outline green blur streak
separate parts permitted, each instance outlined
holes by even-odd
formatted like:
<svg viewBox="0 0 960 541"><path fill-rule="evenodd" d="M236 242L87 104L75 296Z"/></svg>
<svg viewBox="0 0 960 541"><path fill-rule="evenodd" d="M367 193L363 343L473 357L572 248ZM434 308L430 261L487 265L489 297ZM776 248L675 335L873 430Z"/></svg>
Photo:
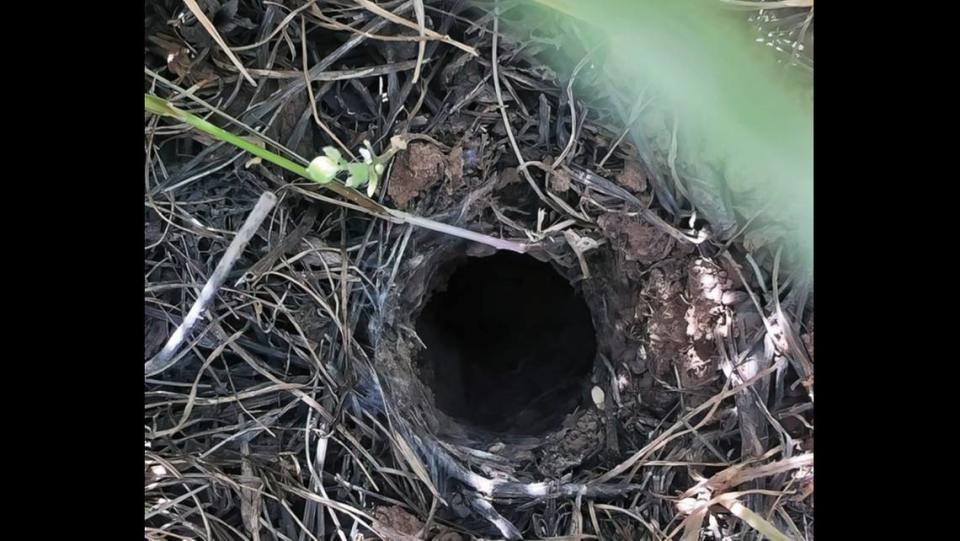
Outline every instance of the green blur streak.
<svg viewBox="0 0 960 541"><path fill-rule="evenodd" d="M766 213L789 224L795 254L804 271L813 272L813 140L812 85L786 81L783 68L776 65L769 49L753 41L742 11L723 10L719 0L536 0L542 4L598 27L614 49L609 59L613 72L629 80L653 84L681 119L680 130L687 133L696 130L697 149L679 149L684 158L721 165L722 177L736 195L755 190L772 197Z"/></svg>

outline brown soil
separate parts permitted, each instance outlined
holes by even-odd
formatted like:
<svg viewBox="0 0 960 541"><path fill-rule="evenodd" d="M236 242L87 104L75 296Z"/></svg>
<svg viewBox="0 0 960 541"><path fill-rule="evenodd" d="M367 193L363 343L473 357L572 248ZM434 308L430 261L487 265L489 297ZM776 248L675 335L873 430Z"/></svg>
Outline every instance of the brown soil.
<svg viewBox="0 0 960 541"><path fill-rule="evenodd" d="M383 536L384 541L411 541L418 539L417 535L422 529L424 524L415 517L400 507L396 506L385 506L377 508L374 514L375 519L374 526Z"/></svg>
<svg viewBox="0 0 960 541"><path fill-rule="evenodd" d="M388 194L398 207L407 208L411 200L415 199L417 195L443 180L445 174L462 177L462 152L452 154L448 157L437 147L428 143L415 142L409 145L406 151L400 154L395 161L389 183Z"/></svg>

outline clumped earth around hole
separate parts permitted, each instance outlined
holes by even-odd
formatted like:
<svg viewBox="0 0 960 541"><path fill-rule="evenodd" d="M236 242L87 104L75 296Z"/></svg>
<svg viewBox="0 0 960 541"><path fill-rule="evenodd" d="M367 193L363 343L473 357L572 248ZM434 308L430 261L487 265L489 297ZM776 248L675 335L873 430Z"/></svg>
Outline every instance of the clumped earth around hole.
<svg viewBox="0 0 960 541"><path fill-rule="evenodd" d="M425 345L418 368L434 395L437 406L451 416L489 431L535 435L557 427L581 400L586 377L592 368L597 347L588 307L570 284L548 265L523 254L499 253L490 257L462 259L436 288L417 319L417 331Z"/></svg>
<svg viewBox="0 0 960 541"><path fill-rule="evenodd" d="M417 82L418 30L387 19L367 2L203 0L199 4L239 62L236 65L180 0L145 2L145 90L247 137L249 128L272 139L264 145L303 165L328 146L355 153L368 139L380 153L394 134L425 134L389 164L375 199L399 210L532 247L527 255L492 254L482 246L373 217L341 204L324 189L168 120L145 116L145 360L158 351L190 308L263 191L274 191L280 200L247 245L175 367L144 379L145 538L164 539L758 538L761 521L745 521L720 502L746 509L789 538L812 539L813 351L812 285L787 271L780 251L784 223L743 216L737 230L694 243L703 216L684 195L707 165L670 161L682 155L686 126L636 92L656 81L605 80L605 55L583 43L572 22L560 17L533 17L504 2L496 33L492 3L424 0L427 35ZM493 285L456 290L457 268L535 261L550 277L531 286L510 284L522 271L474 270L473 278ZM436 362L444 346L476 360L460 392ZM376 2L415 27L414 2ZM796 10L778 10L780 24L798 30ZM537 302L524 301L552 280L565 293L544 293ZM435 336L445 327L463 340L437 346ZM542 358L513 363L505 351ZM623 119L656 129L628 131Z"/></svg>
<svg viewBox="0 0 960 541"><path fill-rule="evenodd" d="M395 161L388 188L388 196L401 208L407 208L411 200L415 198L418 194L430 188L435 184L443 180L443 175L451 166L450 162L454 161L456 157L448 158L437 147L428 143L417 142L409 145L406 152L401 154Z"/></svg>

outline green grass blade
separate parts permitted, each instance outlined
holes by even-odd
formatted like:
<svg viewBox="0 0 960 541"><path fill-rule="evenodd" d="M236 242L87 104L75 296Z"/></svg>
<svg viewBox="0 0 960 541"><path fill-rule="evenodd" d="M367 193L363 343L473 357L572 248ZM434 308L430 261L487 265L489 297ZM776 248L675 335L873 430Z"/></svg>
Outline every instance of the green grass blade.
<svg viewBox="0 0 960 541"><path fill-rule="evenodd" d="M191 126L217 139L231 144L267 161L305 178L309 178L305 168L290 160L270 151L260 147L241 137L219 127L194 114L178 109L165 100L145 93L145 110L160 115L174 118Z"/></svg>

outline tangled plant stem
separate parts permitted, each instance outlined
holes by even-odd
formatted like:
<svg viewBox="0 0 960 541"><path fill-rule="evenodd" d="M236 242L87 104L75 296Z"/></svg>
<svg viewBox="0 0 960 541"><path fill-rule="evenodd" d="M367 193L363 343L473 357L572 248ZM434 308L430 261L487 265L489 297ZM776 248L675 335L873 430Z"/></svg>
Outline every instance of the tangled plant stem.
<svg viewBox="0 0 960 541"><path fill-rule="evenodd" d="M286 158L259 146L242 137L216 126L200 117L176 107L161 98L145 93L145 111L155 114L176 119L217 139L231 144L297 175L320 184L379 218L412 225L488 245L497 249L525 253L531 248L530 244L501 239L413 215L384 206L352 188L367 182L368 193L372 196L377 186L377 182L387 162L398 152L406 148L406 137L394 135L388 148L382 155L376 156L369 147L360 151L364 156L364 163L344 162L336 150L328 146L325 150L325 156L318 157L306 168ZM334 181L334 177L343 170L351 172L346 184Z"/></svg>

